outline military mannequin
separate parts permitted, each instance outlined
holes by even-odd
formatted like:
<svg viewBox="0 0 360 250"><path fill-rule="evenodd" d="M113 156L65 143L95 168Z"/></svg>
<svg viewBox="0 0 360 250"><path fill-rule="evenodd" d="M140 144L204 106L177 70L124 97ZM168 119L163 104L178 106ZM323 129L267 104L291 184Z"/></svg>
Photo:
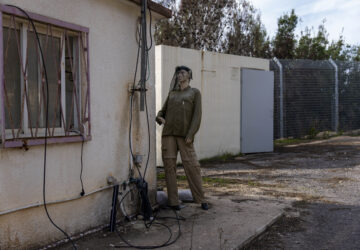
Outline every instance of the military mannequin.
<svg viewBox="0 0 360 250"><path fill-rule="evenodd" d="M201 95L199 90L195 88L191 88L189 84L192 77L192 73L191 69L185 66L178 66L175 70L174 76L172 80L168 96L162 108L158 113L156 119L157 123L164 126L162 134L162 157L164 165L165 174L168 196L168 205L176 210L180 210L176 177L176 162L178 151L179 151L190 188L195 203L200 203L203 210L208 210L208 205L205 200L202 185L202 180L200 170L200 166L193 146L194 137L200 126L201 120Z"/></svg>

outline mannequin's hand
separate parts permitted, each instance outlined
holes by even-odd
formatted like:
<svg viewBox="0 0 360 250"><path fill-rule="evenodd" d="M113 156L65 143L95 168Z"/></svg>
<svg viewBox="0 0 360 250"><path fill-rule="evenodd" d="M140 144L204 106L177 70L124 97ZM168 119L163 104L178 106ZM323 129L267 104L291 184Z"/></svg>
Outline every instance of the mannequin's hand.
<svg viewBox="0 0 360 250"><path fill-rule="evenodd" d="M166 121L165 120L164 118L160 117L159 118L159 119L162 125L163 124L164 125Z"/></svg>
<svg viewBox="0 0 360 250"><path fill-rule="evenodd" d="M185 143L187 144L191 144L192 142L192 140L188 138L185 138Z"/></svg>
<svg viewBox="0 0 360 250"><path fill-rule="evenodd" d="M160 117L156 117L156 121L157 121L159 125L164 125L166 121L165 120L164 118Z"/></svg>

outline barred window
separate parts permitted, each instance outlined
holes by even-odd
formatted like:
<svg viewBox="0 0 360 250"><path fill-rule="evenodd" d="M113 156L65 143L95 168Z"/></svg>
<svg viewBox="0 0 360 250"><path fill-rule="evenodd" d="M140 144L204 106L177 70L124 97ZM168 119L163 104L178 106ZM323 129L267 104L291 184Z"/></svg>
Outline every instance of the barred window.
<svg viewBox="0 0 360 250"><path fill-rule="evenodd" d="M31 13L31 17L35 20L35 24L44 58L44 63L41 58L40 48L30 21L13 8L1 6L2 12L2 33L3 68L0 72L3 80L1 86L1 136L3 147L16 147L41 144L46 132L49 142L64 142L90 139L89 66L88 43L88 29L80 26L41 16ZM48 106L48 123L46 127L46 110ZM45 70L47 74L48 84L46 83Z"/></svg>

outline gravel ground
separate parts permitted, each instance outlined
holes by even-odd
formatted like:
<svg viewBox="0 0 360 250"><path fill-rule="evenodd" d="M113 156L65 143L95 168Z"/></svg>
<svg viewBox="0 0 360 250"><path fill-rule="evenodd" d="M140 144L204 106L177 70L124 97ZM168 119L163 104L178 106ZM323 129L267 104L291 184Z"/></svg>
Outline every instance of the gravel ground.
<svg viewBox="0 0 360 250"><path fill-rule="evenodd" d="M320 140L277 147L273 153L251 154L239 157L234 160L223 162L210 162L202 165L202 170L206 192L221 196L240 195L253 199L274 199L289 203L289 207L285 215L264 234L252 242L245 249L360 249L360 137L340 136L324 140ZM179 179L179 185L184 188L188 187L186 181ZM178 174L183 175L181 167ZM165 184L160 182L160 186Z"/></svg>
<svg viewBox="0 0 360 250"><path fill-rule="evenodd" d="M351 205L360 205L360 187L359 183L360 177L360 137L350 137L343 136L330 139L280 147L276 148L274 153L256 154L250 154L242 157L238 157L235 161L226 163L216 163L203 165L203 175L209 177L221 178L227 180L237 179L238 184L228 185L224 188L215 188L208 190L215 192L219 191L240 192L246 196L283 197L284 199L314 201L329 203L339 203Z"/></svg>

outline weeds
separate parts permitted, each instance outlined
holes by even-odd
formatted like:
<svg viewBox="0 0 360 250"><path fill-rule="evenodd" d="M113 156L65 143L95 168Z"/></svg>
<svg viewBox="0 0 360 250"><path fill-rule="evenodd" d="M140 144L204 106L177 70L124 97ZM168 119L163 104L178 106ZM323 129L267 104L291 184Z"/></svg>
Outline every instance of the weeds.
<svg viewBox="0 0 360 250"><path fill-rule="evenodd" d="M222 162L226 161L233 160L237 157L243 156L243 154L241 153L234 154L227 152L226 152L223 154L208 158L205 158L198 161L203 164L203 163L214 162Z"/></svg>
<svg viewBox="0 0 360 250"><path fill-rule="evenodd" d="M301 143L310 141L307 139L291 138L285 138L283 139L278 139L274 141L274 146L283 146L287 145Z"/></svg>
<svg viewBox="0 0 360 250"><path fill-rule="evenodd" d="M202 180L204 184L215 186L221 186L223 187L228 185L237 184L245 184L249 186L255 187L261 185L257 182L251 181L252 180L246 181L234 179L225 178L209 177L204 176L203 178L202 176ZM161 181L165 180L165 174L163 173L158 173L157 178L160 182ZM186 176L182 175L177 175L177 180L180 181L185 181L187 180Z"/></svg>

